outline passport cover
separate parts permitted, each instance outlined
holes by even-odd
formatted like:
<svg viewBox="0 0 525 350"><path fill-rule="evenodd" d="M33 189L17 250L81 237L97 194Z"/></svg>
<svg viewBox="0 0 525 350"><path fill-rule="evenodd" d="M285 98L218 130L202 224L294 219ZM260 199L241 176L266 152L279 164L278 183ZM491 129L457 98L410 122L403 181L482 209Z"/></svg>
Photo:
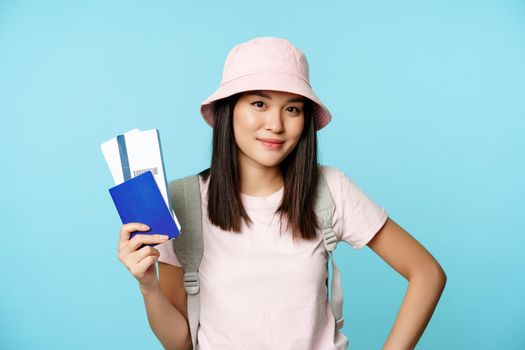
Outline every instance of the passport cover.
<svg viewBox="0 0 525 350"><path fill-rule="evenodd" d="M123 224L134 222L143 223L150 227L150 231L135 231L130 234L130 240L137 234L159 234L168 235L170 239L178 237L180 232L165 202L151 171L147 171L124 182L109 189L109 191ZM159 243L146 245L154 246Z"/></svg>

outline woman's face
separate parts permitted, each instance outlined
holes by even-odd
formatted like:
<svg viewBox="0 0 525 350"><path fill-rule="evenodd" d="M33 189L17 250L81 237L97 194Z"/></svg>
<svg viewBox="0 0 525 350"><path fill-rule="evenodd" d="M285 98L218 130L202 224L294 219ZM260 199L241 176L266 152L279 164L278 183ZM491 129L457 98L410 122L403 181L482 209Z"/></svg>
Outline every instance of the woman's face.
<svg viewBox="0 0 525 350"><path fill-rule="evenodd" d="M233 113L233 126L235 138L239 151L239 163L258 166L273 167L279 164L294 149L300 138L304 125L304 97L293 93L265 90L243 92L235 105Z"/></svg>

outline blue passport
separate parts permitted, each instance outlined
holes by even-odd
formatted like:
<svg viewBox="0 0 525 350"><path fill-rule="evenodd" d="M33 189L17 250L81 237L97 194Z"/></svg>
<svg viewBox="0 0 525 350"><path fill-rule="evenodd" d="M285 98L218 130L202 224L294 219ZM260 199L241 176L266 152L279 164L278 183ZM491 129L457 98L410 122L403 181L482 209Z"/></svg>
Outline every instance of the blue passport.
<svg viewBox="0 0 525 350"><path fill-rule="evenodd" d="M143 223L150 227L150 231L136 231L131 233L130 240L137 234L157 234L168 235L170 239L178 237L180 234L179 230L165 202L151 171L147 171L124 182L109 189L109 191L123 224L134 222ZM158 245L156 244L146 244L151 246Z"/></svg>

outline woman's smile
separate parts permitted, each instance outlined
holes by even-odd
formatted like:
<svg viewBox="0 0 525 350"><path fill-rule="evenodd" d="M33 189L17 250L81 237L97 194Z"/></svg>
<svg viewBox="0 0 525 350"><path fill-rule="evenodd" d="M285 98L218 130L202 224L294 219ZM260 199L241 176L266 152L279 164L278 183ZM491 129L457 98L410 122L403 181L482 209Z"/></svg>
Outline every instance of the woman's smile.
<svg viewBox="0 0 525 350"><path fill-rule="evenodd" d="M284 141L268 139L259 138L258 140L267 148L270 149L278 149L282 148Z"/></svg>

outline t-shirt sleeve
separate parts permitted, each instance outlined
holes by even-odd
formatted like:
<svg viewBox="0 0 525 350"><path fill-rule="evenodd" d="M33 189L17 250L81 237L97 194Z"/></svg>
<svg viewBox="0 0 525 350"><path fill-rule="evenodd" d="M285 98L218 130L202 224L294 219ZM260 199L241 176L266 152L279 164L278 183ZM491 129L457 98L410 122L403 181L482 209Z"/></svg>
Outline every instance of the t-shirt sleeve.
<svg viewBox="0 0 525 350"><path fill-rule="evenodd" d="M360 249L366 245L375 235L385 223L388 219L388 215L387 211L366 194L352 178L336 168L325 168L326 179L333 196L336 207L336 211L334 214L334 232L340 241L344 241L348 243L355 249Z"/></svg>
<svg viewBox="0 0 525 350"><path fill-rule="evenodd" d="M182 266L180 262L176 256L172 245L173 244L172 240L169 240L165 242L155 246L154 248L158 250L160 254L158 261L161 262L169 264L175 266L180 267Z"/></svg>

